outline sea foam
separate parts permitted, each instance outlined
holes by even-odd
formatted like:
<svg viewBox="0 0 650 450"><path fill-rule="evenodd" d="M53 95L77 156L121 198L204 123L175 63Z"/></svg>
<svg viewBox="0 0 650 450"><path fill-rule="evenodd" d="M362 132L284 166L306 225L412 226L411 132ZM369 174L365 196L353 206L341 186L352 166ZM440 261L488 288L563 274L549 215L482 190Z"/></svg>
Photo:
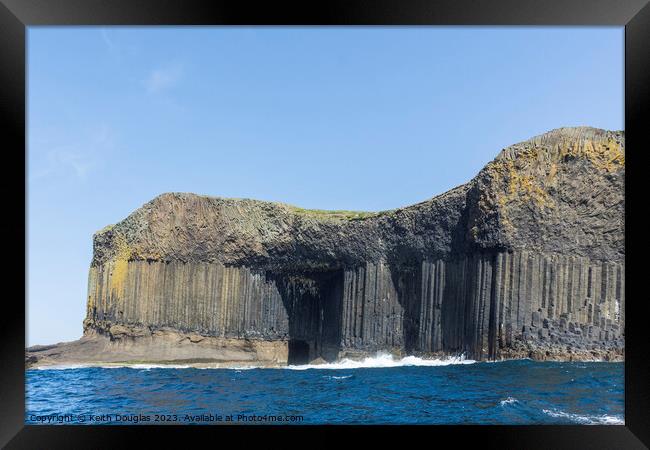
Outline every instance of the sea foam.
<svg viewBox="0 0 650 450"><path fill-rule="evenodd" d="M399 359L394 357L390 354L384 353L380 353L375 356L369 357L359 360L354 360L345 358L340 361L332 363L299 365L290 365L283 368L290 370L324 369L325 370L350 369L369 368L383 368L412 366L444 366L458 364L472 364L477 361L466 359L463 355L456 357L452 357L440 359L425 359L413 356L409 356Z"/></svg>
<svg viewBox="0 0 650 450"><path fill-rule="evenodd" d="M500 405L505 407L505 406L518 403L520 402L515 398L511 397L509 397L499 403L501 404Z"/></svg>
<svg viewBox="0 0 650 450"><path fill-rule="evenodd" d="M544 413L552 417L569 419L573 422L585 425L624 425L624 420L622 417L610 415L584 415L568 413L560 410L553 410L543 409Z"/></svg>

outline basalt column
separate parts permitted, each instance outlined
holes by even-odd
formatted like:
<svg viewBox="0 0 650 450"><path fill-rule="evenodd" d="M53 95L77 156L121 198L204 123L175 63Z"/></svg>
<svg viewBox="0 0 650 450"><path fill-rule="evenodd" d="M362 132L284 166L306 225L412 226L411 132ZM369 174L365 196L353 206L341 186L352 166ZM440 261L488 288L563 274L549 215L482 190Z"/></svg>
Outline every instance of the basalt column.
<svg viewBox="0 0 650 450"><path fill-rule="evenodd" d="M112 325L122 325L154 329L169 327L180 331L220 337L277 340L285 340L289 330L289 323L283 300L274 282L268 280L263 272L257 272L244 267L229 267L216 263L200 263L128 261L118 261L91 268L89 277L88 310L85 328L108 333Z"/></svg>
<svg viewBox="0 0 650 450"><path fill-rule="evenodd" d="M388 351L404 348L404 325L405 309L399 299L398 287L389 266L384 262L378 263L369 263L364 266L353 269L345 270L343 280L342 316L341 325L341 347L344 352L352 352L361 351L374 352L383 350Z"/></svg>
<svg viewBox="0 0 650 450"><path fill-rule="evenodd" d="M587 258L561 255L541 255L533 252L517 251L476 254L454 261L423 262L418 344L416 350L423 352L463 353L477 359L505 357L513 349L524 351L527 342L537 342L542 348L554 345L582 349L612 345L623 339L624 321L624 288L623 283L624 263L591 261Z"/></svg>

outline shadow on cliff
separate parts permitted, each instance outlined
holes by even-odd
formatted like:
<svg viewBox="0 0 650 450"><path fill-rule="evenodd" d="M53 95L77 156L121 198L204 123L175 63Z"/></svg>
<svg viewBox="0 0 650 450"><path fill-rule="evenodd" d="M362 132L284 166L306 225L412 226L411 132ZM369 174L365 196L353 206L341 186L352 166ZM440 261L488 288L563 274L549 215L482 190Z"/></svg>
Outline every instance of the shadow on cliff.
<svg viewBox="0 0 650 450"><path fill-rule="evenodd" d="M320 272L299 272L285 273L267 272L267 279L274 282L282 299L288 318L289 339L288 350L288 364L305 364L320 358L331 363L337 359L341 346L341 331L343 291L343 270L337 270Z"/></svg>
<svg viewBox="0 0 650 450"><path fill-rule="evenodd" d="M406 354L411 354L418 349L419 332L420 322L420 308L422 269L422 262L409 247L395 248L390 254L387 264L389 269L392 283L397 295L398 302L402 308L402 340Z"/></svg>

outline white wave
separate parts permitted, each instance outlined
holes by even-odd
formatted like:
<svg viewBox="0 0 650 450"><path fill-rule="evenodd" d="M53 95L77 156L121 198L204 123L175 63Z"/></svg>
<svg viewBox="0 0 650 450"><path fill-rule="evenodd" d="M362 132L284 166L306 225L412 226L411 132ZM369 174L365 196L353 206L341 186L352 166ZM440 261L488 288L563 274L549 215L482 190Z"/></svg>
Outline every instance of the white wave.
<svg viewBox="0 0 650 450"><path fill-rule="evenodd" d="M488 364L502 363L506 362L519 361L534 361L530 358L528 357L524 357L522 358L503 358L490 360L486 360L482 361L483 363ZM539 362L541 361L537 361L535 362Z"/></svg>
<svg viewBox="0 0 650 450"><path fill-rule="evenodd" d="M384 368L410 366L445 366L455 364L472 364L477 361L467 359L463 356L440 359L425 359L413 356L408 356L398 360L389 354L383 353L372 357L368 357L361 360L342 359L341 361L332 363L299 365L289 365L284 368L291 370L323 369L330 370L347 369L370 368Z"/></svg>
<svg viewBox="0 0 650 450"><path fill-rule="evenodd" d="M516 398L510 397L509 397L504 400L501 401L500 404L502 406L519 403L519 402Z"/></svg>
<svg viewBox="0 0 650 450"><path fill-rule="evenodd" d="M338 380L347 379L352 377L354 375L347 375L343 376L326 376L325 378L329 379Z"/></svg>
<svg viewBox="0 0 650 450"><path fill-rule="evenodd" d="M190 368L190 365L184 365L162 364L134 364L132 365L126 365L120 367L126 367L136 369L146 370L157 369L164 369L168 368L175 369L181 369Z"/></svg>
<svg viewBox="0 0 650 450"><path fill-rule="evenodd" d="M595 415L591 416L568 413L560 410L551 410L543 409L544 413L552 417L565 418L580 424L591 425L624 425L624 420L622 417L610 415Z"/></svg>

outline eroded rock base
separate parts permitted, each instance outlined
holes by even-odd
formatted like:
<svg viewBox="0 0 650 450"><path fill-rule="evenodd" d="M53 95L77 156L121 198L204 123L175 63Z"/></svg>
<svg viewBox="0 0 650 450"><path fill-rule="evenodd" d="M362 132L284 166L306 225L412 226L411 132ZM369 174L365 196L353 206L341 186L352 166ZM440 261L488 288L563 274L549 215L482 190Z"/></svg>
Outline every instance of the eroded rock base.
<svg viewBox="0 0 650 450"><path fill-rule="evenodd" d="M236 339L205 336L192 333L184 333L169 329L161 329L149 332L143 329L135 329L122 326L113 326L110 333L88 331L80 340L47 346L35 346L27 349L26 360L27 367L57 366L64 365L99 365L115 363L128 364L171 364L212 367L247 366L272 366L285 365L288 360L288 349L287 340L270 341L251 339Z"/></svg>

